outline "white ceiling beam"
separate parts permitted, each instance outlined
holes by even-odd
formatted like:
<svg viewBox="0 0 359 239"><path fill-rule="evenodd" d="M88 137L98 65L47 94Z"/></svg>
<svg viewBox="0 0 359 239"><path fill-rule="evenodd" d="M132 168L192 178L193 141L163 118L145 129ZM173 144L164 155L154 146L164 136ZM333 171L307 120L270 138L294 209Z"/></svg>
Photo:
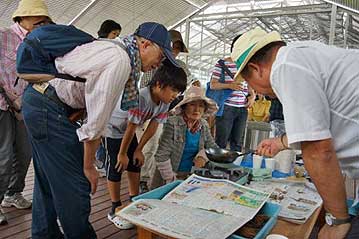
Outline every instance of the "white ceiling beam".
<svg viewBox="0 0 359 239"><path fill-rule="evenodd" d="M209 1L209 2L205 4L201 7L188 15L182 19L178 21L174 24L168 27L168 29L173 29L177 27L181 24L185 22L188 19L194 16L200 12L203 11L212 5L216 0L213 0Z"/></svg>
<svg viewBox="0 0 359 239"><path fill-rule="evenodd" d="M347 6L331 0L322 0L322 1L335 5L339 7L355 13L358 14L359 14L359 10L358 9L354 9Z"/></svg>
<svg viewBox="0 0 359 239"><path fill-rule="evenodd" d="M198 9L202 8L201 7L201 6L198 5L193 2L194 1L188 0L181 0L197 8Z"/></svg>
<svg viewBox="0 0 359 239"><path fill-rule="evenodd" d="M191 22L210 21L216 21L228 19L236 19L249 18L268 17L276 17L281 16L298 15L307 14L324 13L328 13L332 11L329 9L324 9L318 10L320 9L316 10L296 11L279 12L267 13L258 13L254 12L250 14L246 15L236 15L219 17L207 19L199 19L191 20Z"/></svg>
<svg viewBox="0 0 359 239"><path fill-rule="evenodd" d="M98 1L99 0L91 0L91 1L85 8L80 11L80 13L73 18L68 24L69 25L73 25L84 15L91 9L93 8Z"/></svg>
<svg viewBox="0 0 359 239"><path fill-rule="evenodd" d="M253 9L245 10L230 11L226 12L223 11L214 13L206 14L201 14L199 17L203 18L210 17L228 15L239 15L237 14L245 15L249 14L253 12L258 12L265 13L269 12L270 13L278 11L285 11L296 10L298 11L312 9L310 10L317 9L327 9L331 7L331 5L324 3L326 4L313 4L307 5L287 6L279 7L263 8L253 7ZM195 21L198 18L194 18Z"/></svg>

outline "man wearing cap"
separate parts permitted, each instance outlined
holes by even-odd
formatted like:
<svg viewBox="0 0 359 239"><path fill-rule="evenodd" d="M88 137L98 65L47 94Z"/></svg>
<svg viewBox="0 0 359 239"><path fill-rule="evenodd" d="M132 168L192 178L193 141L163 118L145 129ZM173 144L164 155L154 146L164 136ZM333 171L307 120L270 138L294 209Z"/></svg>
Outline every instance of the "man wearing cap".
<svg viewBox="0 0 359 239"><path fill-rule="evenodd" d="M35 172L35 184L34 188L32 238L62 238L63 236L57 224L58 217L66 238L96 238L96 233L89 222L90 206L90 193L96 193L98 174L94 166L95 152L99 145L101 136L104 136L106 126L120 96L122 94L121 108L125 110L138 106L138 92L137 85L141 70L145 72L157 67L165 57L177 66L172 54L169 33L163 25L151 21L140 25L134 34L121 38L122 45L107 41L96 41L79 46L64 56L56 59L56 67L59 72L81 77L86 79L86 83L74 82L61 79L53 79L49 84L31 85L26 89L23 98L23 111L25 123L32 143ZM87 120L82 126L70 121L68 117L74 110L86 108L87 114Z"/></svg>
<svg viewBox="0 0 359 239"><path fill-rule="evenodd" d="M282 102L285 121L286 134L278 138L268 139L261 142L257 149L257 153L268 156L272 156L289 147L301 149L305 166L324 202L326 212L326 224L319 233L319 239L359 238L359 218L352 220L348 213L346 202L346 195L342 171L351 178L358 179L359 175L359 90L359 50L345 50L313 41L297 42L286 46L277 32L266 33L258 27L242 35L235 44L232 56L238 67L237 79L245 79L258 92L273 97L277 97Z"/></svg>
<svg viewBox="0 0 359 239"><path fill-rule="evenodd" d="M140 192L143 193L148 191L148 184L155 171L155 163L154 156L157 150L159 140L162 133L163 125L162 122L157 128L156 132L143 148L143 153L145 157L145 162L141 170ZM169 30L170 35L172 43L173 54L176 59L177 64L184 70L187 76L187 85L190 85L191 79L191 74L187 67L186 63L176 58L180 52L188 53L188 49L184 43L180 32L176 30ZM153 76L156 70L152 70L152 71L144 73L141 79L141 88L146 87ZM138 138L141 138L143 133L147 127L147 123L138 128L136 133ZM174 108L175 103L179 102L178 98L182 99L183 96L178 96L171 104L170 109Z"/></svg>
<svg viewBox="0 0 359 239"><path fill-rule="evenodd" d="M46 6L42 0L22 0L13 15L14 24L8 28L0 28L0 125L0 200L2 207L9 207L13 206L19 209L31 208L31 202L25 199L22 194L25 184L25 179L31 158L31 148L28 140L24 123L21 116L21 97L27 84L25 81L19 80L15 87L16 73L16 52L18 47L25 37L27 33L31 31L36 27L50 21L48 11ZM0 225L6 224L7 220L0 207Z"/></svg>
<svg viewBox="0 0 359 239"><path fill-rule="evenodd" d="M173 51L172 52L175 58L179 55L180 52L187 53L188 53L188 50L183 40L182 36L180 32L176 30L169 30L170 35L172 43L172 47ZM152 78L155 72L155 70L144 73L141 78L140 85L141 89L142 88L147 86L149 82ZM187 67L186 63L178 59L175 59L178 65L185 70L187 77L187 84L188 86L191 81L191 74L188 68Z"/></svg>
<svg viewBox="0 0 359 239"><path fill-rule="evenodd" d="M177 59L177 58L181 51L183 53L187 53L189 52L183 40L182 36L180 32L176 30L169 30L170 35L171 37L173 52L174 57L176 58L176 62L177 62L179 66L185 70L187 77L187 86L189 86L192 79L191 74L188 68L187 67L186 63L179 59Z"/></svg>

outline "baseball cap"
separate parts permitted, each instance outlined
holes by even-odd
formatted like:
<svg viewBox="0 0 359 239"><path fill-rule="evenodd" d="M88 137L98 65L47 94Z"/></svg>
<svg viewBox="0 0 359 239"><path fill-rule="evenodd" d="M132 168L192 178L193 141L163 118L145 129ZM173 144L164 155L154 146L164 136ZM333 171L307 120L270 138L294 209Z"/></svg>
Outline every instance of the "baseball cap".
<svg viewBox="0 0 359 239"><path fill-rule="evenodd" d="M134 34L138 36L142 37L157 44L163 51L166 57L174 66L179 67L180 67L176 61L172 53L171 40L170 34L169 33L165 27L161 24L154 22L145 22L140 25L137 29Z"/></svg>

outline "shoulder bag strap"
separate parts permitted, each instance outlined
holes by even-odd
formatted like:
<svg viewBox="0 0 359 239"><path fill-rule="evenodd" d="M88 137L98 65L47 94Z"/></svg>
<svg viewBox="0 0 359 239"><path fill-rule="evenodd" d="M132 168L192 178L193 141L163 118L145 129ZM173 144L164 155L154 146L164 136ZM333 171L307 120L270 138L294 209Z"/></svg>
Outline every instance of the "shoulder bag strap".
<svg viewBox="0 0 359 239"><path fill-rule="evenodd" d="M219 60L218 62L224 71L233 79L234 77L233 73L229 70L227 66L225 65L224 60L220 59L222 60Z"/></svg>

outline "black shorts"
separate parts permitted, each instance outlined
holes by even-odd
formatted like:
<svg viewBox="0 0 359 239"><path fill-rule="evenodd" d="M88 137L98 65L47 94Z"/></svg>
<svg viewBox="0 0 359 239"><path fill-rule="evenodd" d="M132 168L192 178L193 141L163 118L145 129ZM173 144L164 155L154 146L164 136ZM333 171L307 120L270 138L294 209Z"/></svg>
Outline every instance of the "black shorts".
<svg viewBox="0 0 359 239"><path fill-rule="evenodd" d="M122 140L122 139L105 138L104 141L104 145L106 146L108 155L106 162L106 172L107 178L109 181L116 182L120 182L121 178L122 172L117 172L117 170L115 167L117 163L117 158L120 148ZM137 166L134 165L133 155L138 145L136 135L131 142L127 153L129 160L128 166L126 170L129 172L136 172L140 173L141 168Z"/></svg>

